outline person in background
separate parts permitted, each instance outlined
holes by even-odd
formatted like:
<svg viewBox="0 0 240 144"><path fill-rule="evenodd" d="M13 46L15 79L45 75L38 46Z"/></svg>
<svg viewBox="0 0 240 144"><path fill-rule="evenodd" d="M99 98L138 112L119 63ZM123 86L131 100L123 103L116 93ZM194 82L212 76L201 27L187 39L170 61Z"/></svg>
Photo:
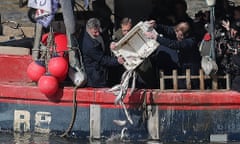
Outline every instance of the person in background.
<svg viewBox="0 0 240 144"><path fill-rule="evenodd" d="M120 24L120 28L114 33L113 37L113 41L117 42L118 41L130 31L132 27L132 19L127 17L126 17L122 19Z"/></svg>
<svg viewBox="0 0 240 144"><path fill-rule="evenodd" d="M222 26L226 29L227 33L226 35L228 39L227 48L228 46L228 48L225 55L228 59L222 62L225 62L221 65L224 65L225 71L230 74L231 74L232 83L231 84L231 89L240 92L240 57L239 53L240 45L240 22L239 20L233 21L224 21L223 19L222 24Z"/></svg>
<svg viewBox="0 0 240 144"><path fill-rule="evenodd" d="M105 44L108 45L110 44L111 40L111 36L113 35L113 31L114 25L111 19L112 14L112 10L111 9L106 2L106 0L93 0L92 2L92 6L94 17L95 17L100 20L102 30L101 34ZM109 48L108 49L107 47L106 51L109 55L111 52Z"/></svg>
<svg viewBox="0 0 240 144"><path fill-rule="evenodd" d="M115 32L113 36L111 37L113 37L113 41L110 45L110 48L113 49L115 48L116 41L117 42L122 38L131 30L132 26L132 19L127 17L123 18L120 24L120 28L116 31ZM113 67L109 69L108 78L108 82L109 80L110 85L113 85L112 86L120 83L123 72L124 74L125 69L122 64L117 67Z"/></svg>
<svg viewBox="0 0 240 144"><path fill-rule="evenodd" d="M110 67L114 67L119 66L119 65L124 63L124 59L121 57L115 58L117 57L112 57L106 54L105 51L105 47L104 42L100 34L101 29L100 22L97 18L92 18L87 21L86 26L86 31L83 37L82 44L82 48L83 60L87 76L87 82L86 86L89 87L109 87L109 85L107 82L107 78L108 68Z"/></svg>
<svg viewBox="0 0 240 144"><path fill-rule="evenodd" d="M229 20L222 20L222 25L225 29L227 31L227 35L229 39L239 39L240 31L240 20L235 20L230 22Z"/></svg>
<svg viewBox="0 0 240 144"><path fill-rule="evenodd" d="M202 39L207 32L206 25L207 24L210 22L210 12L208 11L198 11L195 15L195 17L193 25L194 28L192 29L195 29L194 33L197 40L200 46L200 42L202 41Z"/></svg>

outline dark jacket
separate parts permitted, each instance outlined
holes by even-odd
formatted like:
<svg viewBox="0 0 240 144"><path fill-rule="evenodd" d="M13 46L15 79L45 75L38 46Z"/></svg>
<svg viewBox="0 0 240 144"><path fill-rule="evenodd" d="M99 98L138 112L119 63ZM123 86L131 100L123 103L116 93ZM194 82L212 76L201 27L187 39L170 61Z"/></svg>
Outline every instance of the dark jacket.
<svg viewBox="0 0 240 144"><path fill-rule="evenodd" d="M198 49L197 44L194 37L191 37L183 39L182 41L174 40L167 38L158 36L157 39L157 40L160 44L172 49L177 50L179 54L179 57L180 63L196 63L200 62L200 55Z"/></svg>
<svg viewBox="0 0 240 144"><path fill-rule="evenodd" d="M199 73L200 65L201 67L200 62L201 59L197 44L197 41L195 37L187 37L180 41L176 39L176 35L175 33L169 36L175 35L175 39L172 39L160 36L157 37L157 41L159 42L161 46L165 46L171 49L176 50L178 54L179 66L180 74L185 74L186 69L190 69L192 75L196 75ZM179 84L179 88L185 88L186 84L185 80L180 80L178 86ZM199 86L198 81L194 80L191 82L192 88L196 88ZM169 29L172 29L174 31L173 27ZM171 30L168 30L168 31L169 32Z"/></svg>
<svg viewBox="0 0 240 144"><path fill-rule="evenodd" d="M86 32L85 32L82 43L82 51L84 64L88 79L87 80L87 86L90 87L108 87L107 80L107 75L108 67L116 66L120 65L119 64L116 58L106 55L103 48L102 47L101 43L94 39Z"/></svg>
<svg viewBox="0 0 240 144"><path fill-rule="evenodd" d="M114 36L113 34L114 38L113 40L116 42L117 42L123 38L124 36L120 27L116 32L115 30Z"/></svg>
<svg viewBox="0 0 240 144"><path fill-rule="evenodd" d="M156 31L160 34L161 34L165 37L172 39L176 39L176 36L175 31L173 26L169 26L160 24L158 26L157 24Z"/></svg>
<svg viewBox="0 0 240 144"><path fill-rule="evenodd" d="M179 55L179 62L182 63L196 63L200 62L200 55L197 44L198 43L195 37L190 36L185 38L181 41L177 40L176 38L176 34L174 30L174 28L175 27L162 25L161 24L156 27L159 34L163 34L163 36L159 36L157 37L157 41L162 45L174 50L178 51Z"/></svg>
<svg viewBox="0 0 240 144"><path fill-rule="evenodd" d="M118 67L112 67L109 69L108 78L108 79L110 86L113 86L120 83L121 81L122 75L126 70L123 65L119 65ZM123 38L124 36L120 27L114 34L113 37L113 41L116 42L117 42ZM112 55L114 55L113 52Z"/></svg>

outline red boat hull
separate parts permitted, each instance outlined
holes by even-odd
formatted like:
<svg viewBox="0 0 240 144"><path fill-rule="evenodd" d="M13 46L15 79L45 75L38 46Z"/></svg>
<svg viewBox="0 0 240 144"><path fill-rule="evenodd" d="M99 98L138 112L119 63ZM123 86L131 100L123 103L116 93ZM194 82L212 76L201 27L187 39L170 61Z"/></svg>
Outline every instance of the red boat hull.
<svg viewBox="0 0 240 144"><path fill-rule="evenodd" d="M132 138L136 138L138 132L144 138L160 139L163 141L171 141L175 139L179 141L192 139L193 137L197 140L203 140L210 141L212 136L219 134L226 134L229 141L234 140L240 140L234 135L240 133L240 122L237 120L240 119L240 93L233 91L213 91L209 90L203 91L162 91L157 89L151 90L140 89L135 91L132 96L127 95L124 101L131 116L134 124L127 123L127 127ZM15 130L16 117L16 113L24 116L23 120L25 120L25 113L29 113L31 119L29 123L30 127L30 131L35 131L36 127L35 123L37 114L51 117L51 121L47 125L44 117L42 121L46 126L41 129L50 130L46 132L63 132L68 126L71 120L73 101L74 88L71 86L64 86L60 87L56 95L52 97L48 97L41 93L35 83L31 82L26 73L27 67L32 61L30 56L20 56L0 55L0 106L0 110L4 117L0 116L0 126L2 131L7 130ZM118 119L127 120L121 106L113 104L116 97L111 93L107 92L108 88L77 88L76 99L78 109L76 121L72 129L81 136L94 136L91 131L91 107L96 105L100 112L100 117L96 117L95 122L100 121L100 135L109 136L115 132L120 133L123 127L117 126L112 121ZM155 125L150 124L155 120Z"/></svg>

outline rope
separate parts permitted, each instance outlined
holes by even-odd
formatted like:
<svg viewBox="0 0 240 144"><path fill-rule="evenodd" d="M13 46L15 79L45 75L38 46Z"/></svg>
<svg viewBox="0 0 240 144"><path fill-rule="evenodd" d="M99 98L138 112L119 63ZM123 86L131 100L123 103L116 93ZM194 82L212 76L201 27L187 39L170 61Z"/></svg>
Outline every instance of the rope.
<svg viewBox="0 0 240 144"><path fill-rule="evenodd" d="M144 90L143 95L143 99L142 103L139 108L139 111L142 111L142 115L138 122L138 126L139 128L141 124L145 123L148 118L148 114L147 103L147 95L146 90Z"/></svg>
<svg viewBox="0 0 240 144"><path fill-rule="evenodd" d="M1 22L0 25L4 25L3 24L13 29L15 29L20 30L21 34L17 35L14 36L21 36L23 38L27 37L26 36L22 28L22 27L23 26L15 21L3 21L5 22Z"/></svg>
<svg viewBox="0 0 240 144"><path fill-rule="evenodd" d="M41 51L41 55L40 59L42 62L43 60L46 66L46 68L48 67L48 63L50 59L52 56L53 52L57 51L56 50L54 38L54 34L52 26L50 26L50 31L48 35L47 41L47 45L45 47L44 45L41 41L40 43L41 47L40 53ZM50 49L52 49L52 54L50 50Z"/></svg>
<svg viewBox="0 0 240 144"><path fill-rule="evenodd" d="M76 99L77 91L77 86L74 87L73 100L72 115L71 121L68 128L66 129L64 133L60 135L60 137L64 137L68 136L69 133L72 129L75 122L77 110L77 103Z"/></svg>

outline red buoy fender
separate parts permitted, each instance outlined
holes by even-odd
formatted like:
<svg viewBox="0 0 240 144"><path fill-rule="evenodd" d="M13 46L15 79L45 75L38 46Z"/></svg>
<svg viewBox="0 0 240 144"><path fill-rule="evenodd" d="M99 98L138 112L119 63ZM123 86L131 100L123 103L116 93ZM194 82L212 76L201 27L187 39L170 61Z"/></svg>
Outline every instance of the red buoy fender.
<svg viewBox="0 0 240 144"><path fill-rule="evenodd" d="M56 51L58 55L63 57L64 56L64 52L68 50L67 43L67 36L65 34L61 33L54 33L54 39L56 46ZM47 33L43 35L42 38L42 43L46 45L47 43L48 33ZM67 59L67 56L66 57Z"/></svg>
<svg viewBox="0 0 240 144"><path fill-rule="evenodd" d="M59 81L61 81L65 79L68 71L68 63L65 58L61 57L54 57L50 59L48 65L48 72L52 75L56 77Z"/></svg>
<svg viewBox="0 0 240 144"><path fill-rule="evenodd" d="M41 76L45 74L46 70L45 66L39 61L35 61L31 62L28 66L27 70L27 74L30 79L35 82L37 82Z"/></svg>
<svg viewBox="0 0 240 144"><path fill-rule="evenodd" d="M38 82L38 87L41 92L47 96L52 96L57 93L58 88L59 84L58 86L58 81L54 76L48 75L43 75L45 76L41 76Z"/></svg>

